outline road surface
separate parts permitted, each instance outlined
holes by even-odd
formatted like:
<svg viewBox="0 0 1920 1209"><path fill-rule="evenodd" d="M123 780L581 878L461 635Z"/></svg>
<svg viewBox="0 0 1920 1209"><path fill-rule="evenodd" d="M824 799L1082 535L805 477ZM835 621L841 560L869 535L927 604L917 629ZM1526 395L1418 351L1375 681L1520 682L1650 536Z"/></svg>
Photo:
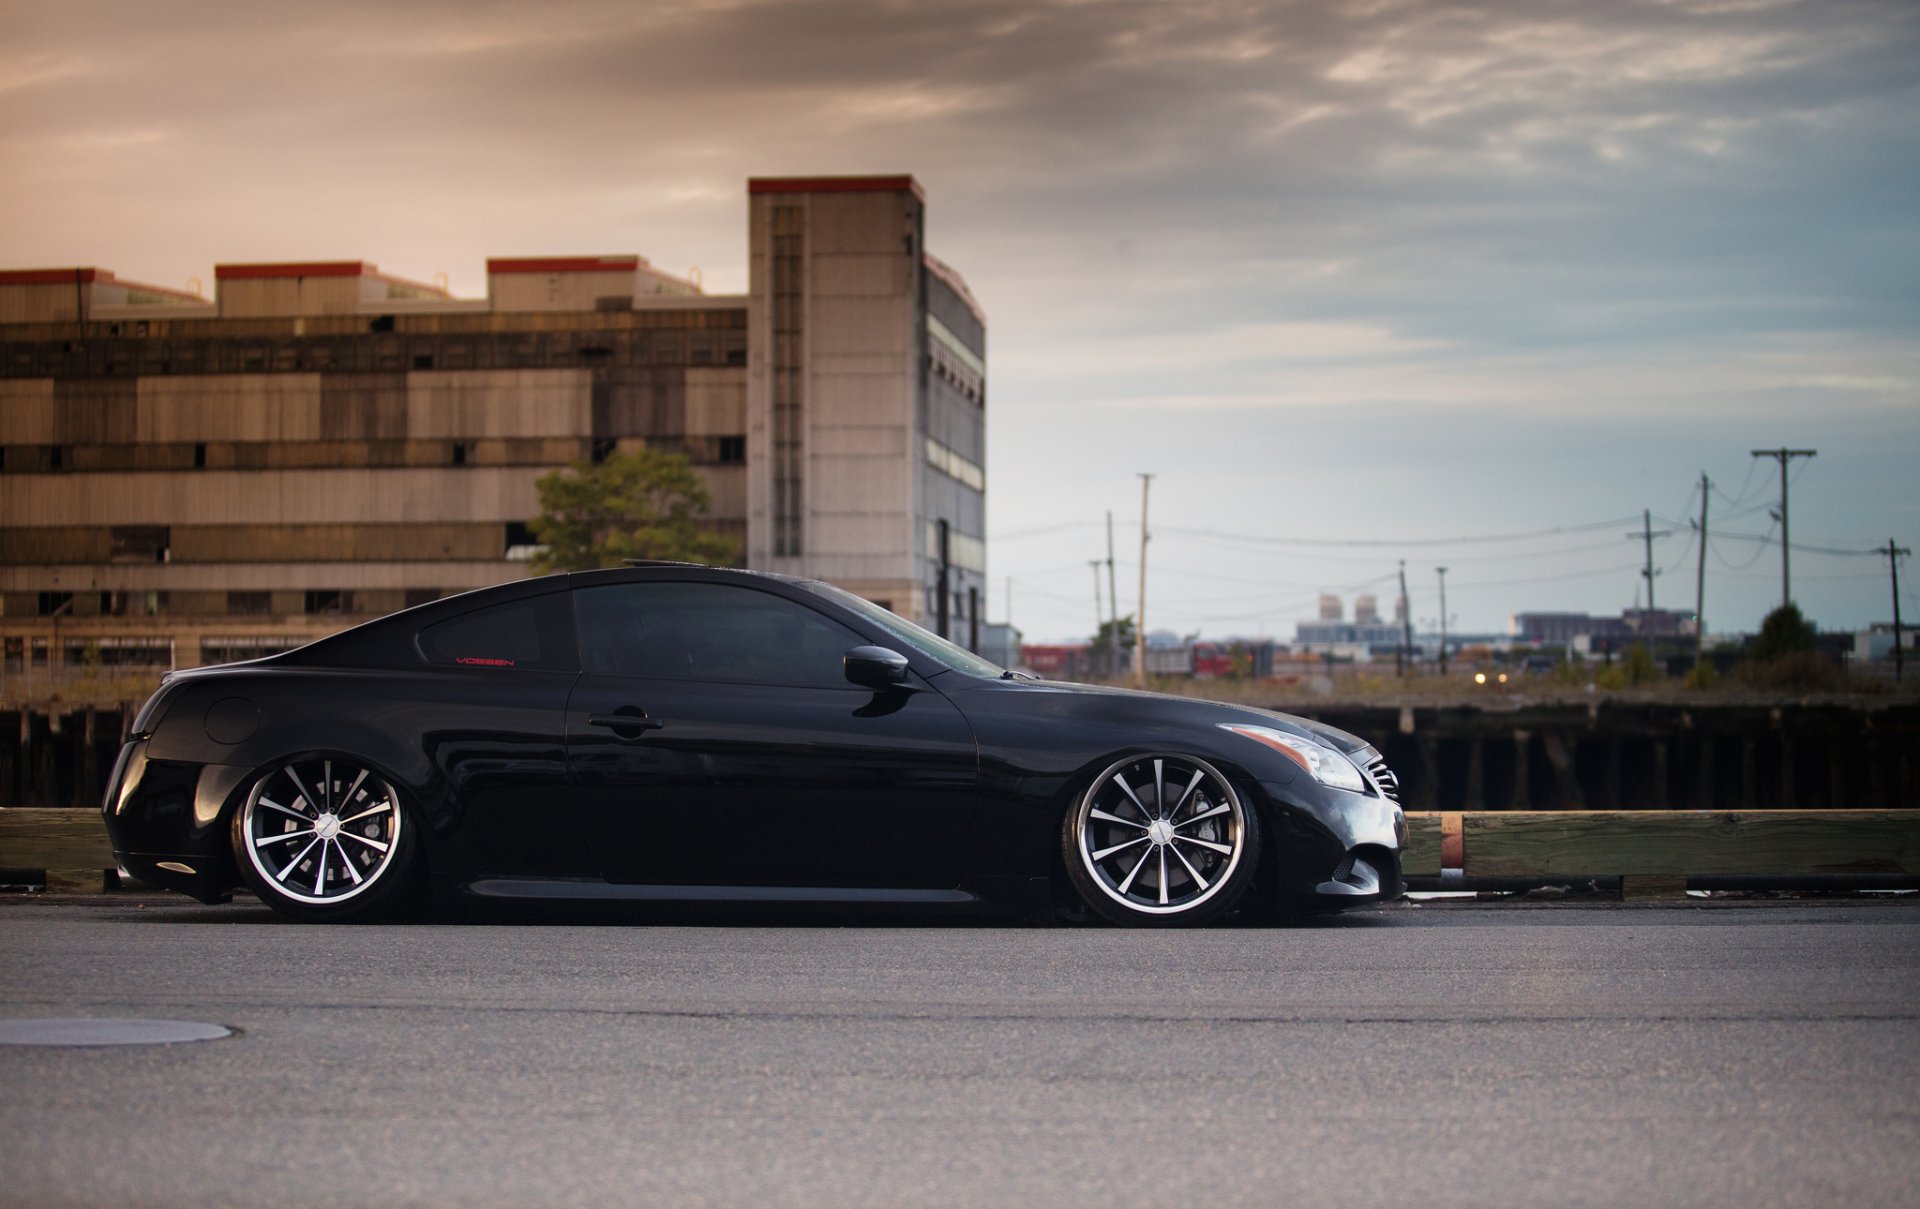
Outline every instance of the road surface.
<svg viewBox="0 0 1920 1209"><path fill-rule="evenodd" d="M166 1046L72 1049L0 1046L0 1203L9 1206L1136 1206L1920 1205L1920 902L1908 899L1658 905L1398 905L1306 926L1165 933L1086 928L789 925L619 926L594 922L323 928L287 924L253 903L207 908L159 895L150 899L0 900L0 1017L133 1017L196 1020L239 1030L228 1039Z"/></svg>

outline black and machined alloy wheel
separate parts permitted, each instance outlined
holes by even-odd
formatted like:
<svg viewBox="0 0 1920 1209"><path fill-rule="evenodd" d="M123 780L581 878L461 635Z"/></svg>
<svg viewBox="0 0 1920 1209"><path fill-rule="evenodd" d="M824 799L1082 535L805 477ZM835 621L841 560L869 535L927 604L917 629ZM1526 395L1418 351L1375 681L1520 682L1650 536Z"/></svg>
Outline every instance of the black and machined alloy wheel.
<svg viewBox="0 0 1920 1209"><path fill-rule="evenodd" d="M232 820L232 840L242 877L264 902L286 915L311 922L372 920L392 913L408 893L416 843L400 794L379 773L348 757L312 757L289 761L261 772Z"/></svg>
<svg viewBox="0 0 1920 1209"><path fill-rule="evenodd" d="M1066 818L1062 838L1066 868L1073 885L1090 908L1112 922L1128 925L1196 924L1220 917L1235 907L1251 885L1258 862L1260 838L1255 812L1215 767L1193 756L1153 753L1120 760L1096 777Z"/></svg>

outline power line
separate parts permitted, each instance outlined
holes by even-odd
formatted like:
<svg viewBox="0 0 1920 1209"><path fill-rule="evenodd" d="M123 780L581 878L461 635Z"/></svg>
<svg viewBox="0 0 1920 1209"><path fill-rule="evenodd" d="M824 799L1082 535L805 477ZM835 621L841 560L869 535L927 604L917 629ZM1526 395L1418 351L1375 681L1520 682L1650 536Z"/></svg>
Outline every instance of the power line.
<svg viewBox="0 0 1920 1209"><path fill-rule="evenodd" d="M1715 485L1714 489L1731 507L1738 507L1746 502L1748 489L1758 468L1758 462L1750 459L1748 472L1735 496L1729 496Z"/></svg>
<svg viewBox="0 0 1920 1209"><path fill-rule="evenodd" d="M1533 530L1439 538L1389 538L1343 539L1259 536L1188 527L1164 527L1161 533L1205 537L1260 546L1285 546L1367 548L1431 547L1527 540L1534 538L1607 529L1632 521L1631 515L1601 521Z"/></svg>
<svg viewBox="0 0 1920 1209"><path fill-rule="evenodd" d="M1068 531L1081 528L1098 527L1099 521L1075 520L992 534L986 539L991 542L1007 541Z"/></svg>
<svg viewBox="0 0 1920 1209"><path fill-rule="evenodd" d="M1771 529L1768 535L1760 536L1758 545L1752 558L1743 563L1737 564L1730 561L1719 551L1717 543L1721 537L1735 537L1748 538L1754 535L1716 533L1710 537L1709 542L1715 560L1727 569L1738 572L1743 571L1752 566L1766 553L1771 534Z"/></svg>
<svg viewBox="0 0 1920 1209"><path fill-rule="evenodd" d="M1550 558L1616 548L1611 541L1533 550L1516 550L1484 555L1448 555L1451 563L1509 562L1514 560ZM1293 555L1302 559L1311 559L1315 564L1328 563L1373 566L1381 561L1378 555L1344 555L1316 552ZM1244 548L1209 537L1193 538L1201 543L1211 543L1238 556L1245 556L1250 553ZM1279 552L1267 551L1271 555L1280 556Z"/></svg>
<svg viewBox="0 0 1920 1209"><path fill-rule="evenodd" d="M1876 557L1884 554L1884 547L1858 548L1849 548L1799 543L1793 543L1790 548L1796 552L1838 557ZM1771 530L1766 534L1757 534L1721 531L1713 535L1715 539L1722 538L1769 543L1773 540Z"/></svg>
<svg viewBox="0 0 1920 1209"><path fill-rule="evenodd" d="M1585 571L1549 576L1531 577L1516 579L1460 582L1456 580L1453 586L1457 592L1460 588L1480 588L1522 586L1566 582L1619 574L1624 571L1640 569L1640 563L1623 563Z"/></svg>

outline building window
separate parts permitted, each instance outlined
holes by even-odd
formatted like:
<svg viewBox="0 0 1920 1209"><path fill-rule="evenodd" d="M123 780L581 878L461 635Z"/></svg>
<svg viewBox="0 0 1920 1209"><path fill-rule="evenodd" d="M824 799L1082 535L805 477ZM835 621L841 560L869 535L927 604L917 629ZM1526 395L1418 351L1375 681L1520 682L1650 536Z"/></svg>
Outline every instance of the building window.
<svg viewBox="0 0 1920 1209"><path fill-rule="evenodd" d="M207 464L207 446L205 442L194 444L193 451L193 468L198 469L204 469Z"/></svg>
<svg viewBox="0 0 1920 1209"><path fill-rule="evenodd" d="M601 464L615 451L616 441L612 438L601 437L593 439L590 452L590 459L593 464Z"/></svg>
<svg viewBox="0 0 1920 1209"><path fill-rule="evenodd" d="M304 604L304 612L308 614L327 615L337 615L351 612L351 593L337 590L310 590L305 593Z"/></svg>
<svg viewBox="0 0 1920 1209"><path fill-rule="evenodd" d="M72 592L44 591L38 594L38 615L45 616L69 615L73 612L74 596Z"/></svg>
<svg viewBox="0 0 1920 1209"><path fill-rule="evenodd" d="M742 436L723 436L718 439L718 460L722 463L743 463L746 459L746 438Z"/></svg>
<svg viewBox="0 0 1920 1209"><path fill-rule="evenodd" d="M504 527L504 558L510 561L528 561L534 558L544 547L526 522L505 522Z"/></svg>
<svg viewBox="0 0 1920 1209"><path fill-rule="evenodd" d="M456 466L463 466L467 464L469 448L467 442L453 442L451 449L451 463Z"/></svg>
<svg viewBox="0 0 1920 1209"><path fill-rule="evenodd" d="M117 564L144 564L168 562L170 553L170 529L165 526L116 526L110 530L110 562Z"/></svg>
<svg viewBox="0 0 1920 1209"><path fill-rule="evenodd" d="M986 568L985 543L982 538L964 533L949 527L947 546L949 566L984 574ZM929 520L926 525L926 547L929 559L937 566L940 557L939 520Z"/></svg>
<svg viewBox="0 0 1920 1209"><path fill-rule="evenodd" d="M201 642L201 654L207 664L216 664L248 660L275 655L303 644L306 639L295 637L256 636L216 636L203 638Z"/></svg>
<svg viewBox="0 0 1920 1209"><path fill-rule="evenodd" d="M265 615L271 612L271 593L266 591L229 591L227 595L227 612L231 615Z"/></svg>
<svg viewBox="0 0 1920 1209"><path fill-rule="evenodd" d="M931 438L926 440L926 452L928 464L976 491L985 491L984 468Z"/></svg>
<svg viewBox="0 0 1920 1209"><path fill-rule="evenodd" d="M52 471L59 471L64 469L67 458L65 448L60 445L53 445L48 447L48 468Z"/></svg>
<svg viewBox="0 0 1920 1209"><path fill-rule="evenodd" d="M410 608L433 602L441 597L441 593L435 589L407 589L404 594L403 607Z"/></svg>

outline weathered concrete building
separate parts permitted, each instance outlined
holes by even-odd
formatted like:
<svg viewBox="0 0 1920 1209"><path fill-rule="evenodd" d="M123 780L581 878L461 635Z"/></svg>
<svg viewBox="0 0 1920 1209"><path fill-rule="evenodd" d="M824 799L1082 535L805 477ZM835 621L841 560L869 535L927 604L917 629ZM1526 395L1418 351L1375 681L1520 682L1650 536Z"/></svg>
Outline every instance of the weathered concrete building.
<svg viewBox="0 0 1920 1209"><path fill-rule="evenodd" d="M976 639L984 577L985 318L958 275L924 252L924 194L910 177L751 180L748 295L713 296L635 256L490 259L487 297L468 300L352 262L218 265L215 299L121 281L98 269L0 270L0 697L31 700L75 675L233 660L297 644L365 617L528 573L536 479L547 471L637 445L686 453L714 497L708 524L739 536L748 566L824 577L967 642Z"/></svg>

